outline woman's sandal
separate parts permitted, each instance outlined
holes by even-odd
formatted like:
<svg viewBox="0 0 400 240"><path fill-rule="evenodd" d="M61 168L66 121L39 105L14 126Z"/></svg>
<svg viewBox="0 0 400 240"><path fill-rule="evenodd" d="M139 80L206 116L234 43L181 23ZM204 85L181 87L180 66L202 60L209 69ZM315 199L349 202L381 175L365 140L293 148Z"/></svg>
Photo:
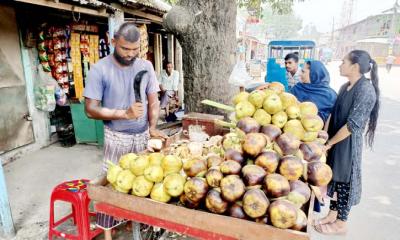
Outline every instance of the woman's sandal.
<svg viewBox="0 0 400 240"><path fill-rule="evenodd" d="M335 222L330 223L318 225L317 225L314 227L316 231L322 234L327 235L342 235L346 234L347 230L346 227L339 228Z"/></svg>
<svg viewBox="0 0 400 240"><path fill-rule="evenodd" d="M334 220L328 220L330 217L331 212L329 212L325 217L319 218L314 220L312 224L314 226L325 224L331 223L335 221L336 221L337 217L337 214L333 215L335 216L331 218Z"/></svg>

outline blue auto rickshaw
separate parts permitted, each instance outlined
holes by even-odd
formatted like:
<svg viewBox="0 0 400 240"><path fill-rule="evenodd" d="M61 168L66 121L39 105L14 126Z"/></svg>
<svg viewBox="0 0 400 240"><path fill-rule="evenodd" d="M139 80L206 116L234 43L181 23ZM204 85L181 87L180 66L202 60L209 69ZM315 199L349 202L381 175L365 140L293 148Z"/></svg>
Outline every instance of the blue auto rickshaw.
<svg viewBox="0 0 400 240"><path fill-rule="evenodd" d="M314 59L315 51L315 42L311 41L283 40L281 41L271 41L268 45L268 55L267 64L266 77L265 82L278 82L282 83L285 87L286 91L288 90L288 80L287 82L285 63L284 59L287 54L297 52L299 57L299 61L300 67L303 67L304 63Z"/></svg>

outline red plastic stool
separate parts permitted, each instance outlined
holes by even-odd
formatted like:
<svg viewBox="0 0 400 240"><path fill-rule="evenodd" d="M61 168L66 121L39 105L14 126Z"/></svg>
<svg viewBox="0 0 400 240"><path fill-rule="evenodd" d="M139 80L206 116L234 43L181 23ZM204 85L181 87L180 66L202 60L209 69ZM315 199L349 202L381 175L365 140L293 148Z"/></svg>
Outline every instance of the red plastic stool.
<svg viewBox="0 0 400 240"><path fill-rule="evenodd" d="M49 239L53 239L53 236L57 236L62 237L67 239L84 240L89 240L93 238L103 232L103 229L97 228L94 230L90 230L90 216L95 216L96 214L92 212L89 212L89 206L90 200L86 190L87 184L90 180L83 179L81 180L76 180L65 182L60 184L54 188L51 195L50 208L49 231L48 235ZM54 220L54 201L62 201L71 203L72 207L72 213L68 215L63 217L55 223ZM77 235L68 234L60 231L56 230L56 227L60 225L66 221L72 217L74 223L77 227Z"/></svg>

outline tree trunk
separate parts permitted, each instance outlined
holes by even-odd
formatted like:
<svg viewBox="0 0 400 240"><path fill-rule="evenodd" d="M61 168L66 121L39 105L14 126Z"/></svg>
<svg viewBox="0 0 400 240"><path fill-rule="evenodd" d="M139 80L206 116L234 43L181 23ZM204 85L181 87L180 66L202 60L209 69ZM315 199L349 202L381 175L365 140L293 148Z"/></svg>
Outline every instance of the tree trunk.
<svg viewBox="0 0 400 240"><path fill-rule="evenodd" d="M185 97L185 108L187 112L193 111L207 113L220 113L217 109L207 107L201 104L201 100L209 99L223 103L230 104L232 97L238 90L228 83L229 76L233 68L235 59L236 39L235 33L236 29L236 0L181 0L178 5L173 7L166 15L164 21L165 28L174 34L179 41L182 47Z"/></svg>

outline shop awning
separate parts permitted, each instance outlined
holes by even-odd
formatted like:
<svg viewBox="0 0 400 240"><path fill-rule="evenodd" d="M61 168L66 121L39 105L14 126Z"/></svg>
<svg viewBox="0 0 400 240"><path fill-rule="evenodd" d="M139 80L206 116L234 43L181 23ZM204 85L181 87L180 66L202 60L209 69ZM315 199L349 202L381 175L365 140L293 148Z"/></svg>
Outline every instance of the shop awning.
<svg viewBox="0 0 400 240"><path fill-rule="evenodd" d="M74 0L67 0L63 2L56 1L40 0L14 0L15 2L19 2L47 7L64 10L83 13L86 14L105 17L109 17L109 12L114 13L117 9L106 3L96 0L85 1L79 0L78 1Z"/></svg>
<svg viewBox="0 0 400 240"><path fill-rule="evenodd" d="M128 2L144 6L157 10L164 13L168 12L172 7L167 3L161 0L127 0L127 2Z"/></svg>

